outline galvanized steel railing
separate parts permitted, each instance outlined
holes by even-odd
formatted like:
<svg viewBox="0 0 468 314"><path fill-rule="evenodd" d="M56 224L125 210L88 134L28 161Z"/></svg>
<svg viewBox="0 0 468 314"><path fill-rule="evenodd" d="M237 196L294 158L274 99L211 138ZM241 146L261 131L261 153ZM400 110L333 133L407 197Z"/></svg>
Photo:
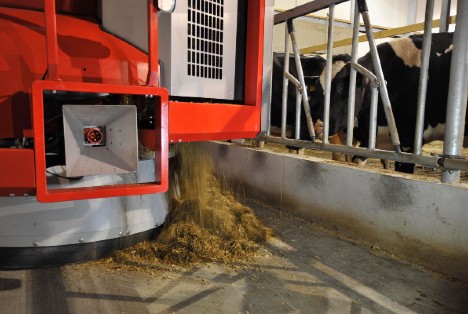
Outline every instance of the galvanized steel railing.
<svg viewBox="0 0 468 314"><path fill-rule="evenodd" d="M418 98L414 148L414 153L405 153L401 151L398 133L392 111L383 73L378 55L365 0L355 0L351 62L350 89L348 103L347 129L348 131L346 145L328 144L328 134L331 82L331 64L333 49L333 41L334 11L335 5L349 0L316 0L275 15L274 24L285 23L285 56L284 60L281 137L270 136L270 125L261 140L269 142L374 158L418 164L434 168L442 167L442 182L453 183L460 181L460 170L468 171L468 161L460 157L463 141L467 100L468 74L468 7L468 1L458 0L457 25L454 36L447 114L443 156L426 156L421 154L428 75L429 58L431 45L431 29L434 6L434 0L427 0ZM322 144L315 142L315 135L299 53L297 45L293 22L295 18L326 8L329 8L327 47L323 136ZM369 142L368 148L353 147L354 110L356 79L356 72L359 72L371 80L371 104ZM378 92L379 90L395 151L386 151L375 148L376 140ZM369 43L375 74L357 64L357 51L359 31L359 18L362 14ZM286 138L286 124L287 92L289 81L296 85L296 110L295 114L296 124L294 140ZM301 101L305 112L311 141L299 140L300 126L300 107ZM294 78L289 72L289 45L288 36L291 40L298 77ZM443 0L441 16L441 31L446 31L450 0Z"/></svg>

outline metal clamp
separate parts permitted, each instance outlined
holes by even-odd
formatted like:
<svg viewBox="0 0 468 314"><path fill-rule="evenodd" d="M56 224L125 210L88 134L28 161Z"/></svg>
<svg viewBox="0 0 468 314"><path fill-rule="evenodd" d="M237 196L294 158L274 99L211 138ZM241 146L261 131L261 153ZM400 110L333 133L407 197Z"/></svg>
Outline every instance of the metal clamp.
<svg viewBox="0 0 468 314"><path fill-rule="evenodd" d="M370 71L364 67L357 63L352 63L352 67L358 72L369 79L371 83L375 84L371 87L377 87L381 85L381 81L377 78L375 74L374 74Z"/></svg>

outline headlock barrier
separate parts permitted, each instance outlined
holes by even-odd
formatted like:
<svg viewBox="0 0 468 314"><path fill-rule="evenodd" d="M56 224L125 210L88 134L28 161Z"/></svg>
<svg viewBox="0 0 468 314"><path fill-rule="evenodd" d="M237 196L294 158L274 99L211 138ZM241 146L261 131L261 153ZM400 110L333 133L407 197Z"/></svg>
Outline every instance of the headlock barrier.
<svg viewBox="0 0 468 314"><path fill-rule="evenodd" d="M372 13L367 8L366 0L351 0L354 16L352 23L353 29L353 38L334 42L333 35L335 6L347 0L316 0L274 15L274 25L284 23L285 27L285 46L283 70L283 84L281 126L281 136L272 136L270 122L265 133L258 139L268 142L381 159L393 160L397 162L416 164L433 168L442 168L441 181L445 183L456 183L460 181L460 171L468 171L468 161L461 156L465 131L465 120L467 105L468 69L468 1L458 0L456 17L449 17L450 1L442 1L441 19L437 22L432 20L434 9L434 0L427 0L426 5L425 22L396 29L385 30L374 33L371 24ZM377 48L375 39L418 31L424 29L420 61L418 100L414 105L416 109L416 119L414 123L414 144L412 149L402 147L392 105ZM456 22L451 52L450 79L448 90L443 154L439 155L423 155L421 149L423 144L425 109L428 91L429 63L431 51L432 28L439 26L440 33L446 31L448 24ZM328 8L328 29L326 49L326 58L323 112L322 117L314 117L310 107L307 87L305 83L300 54L323 50L326 45L320 45L299 50L294 27L294 18ZM333 47L352 44L347 113L346 143L344 145L332 144L328 140L330 121L330 107L332 87L332 65ZM356 118L355 105L359 102L356 98L356 78L357 72L369 81L370 96L369 135L367 147L354 147L353 142L353 131L356 126ZM379 94L389 132L393 150L376 149L377 117ZM296 89L295 125L293 138L288 138L286 134L288 97L288 83L293 83ZM368 39L373 72L357 63L357 49L359 41L363 41L364 37ZM305 114L310 140L300 139L301 113ZM323 118L323 132L322 141L318 142L313 122ZM297 78L290 73L289 54L289 42L291 43L296 68ZM359 36L360 28L360 17L362 17L367 36Z"/></svg>

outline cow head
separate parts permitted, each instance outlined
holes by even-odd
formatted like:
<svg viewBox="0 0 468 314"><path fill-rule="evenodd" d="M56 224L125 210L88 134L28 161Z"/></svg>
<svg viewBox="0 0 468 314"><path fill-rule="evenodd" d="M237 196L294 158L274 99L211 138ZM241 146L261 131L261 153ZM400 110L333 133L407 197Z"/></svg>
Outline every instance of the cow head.
<svg viewBox="0 0 468 314"><path fill-rule="evenodd" d="M315 83L315 93L313 94L313 98L311 102L312 108L314 108L314 118L316 137L321 139L323 128L323 109L325 97L325 80L326 70L324 69L321 74L319 78ZM338 55L334 55L332 61L332 65L331 74L332 82L336 75L345 65L351 61L351 56L348 54L340 54Z"/></svg>
<svg viewBox="0 0 468 314"><path fill-rule="evenodd" d="M330 105L329 130L329 136L332 136L345 129L347 125L348 102L349 94L349 85L351 64L347 63L336 73L331 82ZM365 89L368 84L368 80L357 72L355 96L355 117L358 116L364 102ZM318 117L323 120L324 108L324 95L319 108Z"/></svg>

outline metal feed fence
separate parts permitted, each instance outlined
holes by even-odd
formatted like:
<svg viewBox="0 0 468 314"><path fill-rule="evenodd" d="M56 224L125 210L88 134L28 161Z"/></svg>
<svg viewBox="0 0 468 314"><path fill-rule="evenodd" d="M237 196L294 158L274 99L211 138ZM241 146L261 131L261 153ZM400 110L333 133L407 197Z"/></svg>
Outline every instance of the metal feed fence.
<svg viewBox="0 0 468 314"><path fill-rule="evenodd" d="M424 24L416 24L402 28L400 34L424 29L418 97L414 147L413 153L406 153L401 151L399 138L386 85L376 46L369 15L365 0L351 0L354 4L353 31L351 54L351 68L347 123L347 139L345 145L330 144L328 140L330 111L331 71L333 47L334 10L336 5L349 0L315 0L274 16L274 24L285 23L285 49L283 71L283 87L281 129L281 137L271 135L271 127L269 122L265 135L258 139L268 142L327 151L416 164L434 168L442 167L441 181L447 183L459 183L461 170L468 171L468 161L460 156L463 144L467 97L468 73L468 1L458 0L457 11L457 26L454 34L452 62L451 66L449 92L447 103L446 128L443 154L430 156L421 154L428 75L429 57L431 46L432 27L439 26L441 31L447 31L447 23L456 20L449 16L450 0L442 0L441 21L432 21L435 0L427 0ZM327 8L329 9L328 19L327 54L325 72L325 95L323 120L323 135L322 142L316 142L314 129L300 57L301 52L311 52L312 48L298 49L294 27L294 19ZM371 108L369 126L369 148L353 147L353 131L355 119L354 105L355 101L356 75L357 71L371 81ZM394 149L393 151L376 149L377 108L379 92L381 97ZM358 42L363 40L359 37L360 24L359 26L360 15L363 18L375 72L374 74L357 63L357 52ZM296 87L296 102L294 140L286 137L287 88L290 82ZM300 140L301 103L307 122L307 126L311 141ZM293 77L289 72L289 38L291 42L298 78ZM387 32L389 37L396 35L394 30L385 30L374 34ZM335 43L335 45L350 44L345 40ZM322 45L315 48L323 49Z"/></svg>

